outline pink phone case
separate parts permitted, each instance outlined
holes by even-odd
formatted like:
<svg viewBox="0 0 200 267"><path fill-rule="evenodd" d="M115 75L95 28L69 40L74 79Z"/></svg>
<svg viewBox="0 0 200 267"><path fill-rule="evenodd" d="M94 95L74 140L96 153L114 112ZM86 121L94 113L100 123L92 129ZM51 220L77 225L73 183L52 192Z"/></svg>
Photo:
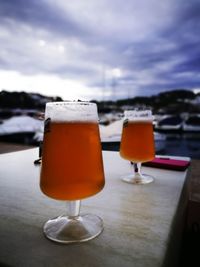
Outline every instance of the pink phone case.
<svg viewBox="0 0 200 267"><path fill-rule="evenodd" d="M145 162L141 165L145 166L158 168L174 170L183 171L187 169L190 164L190 161L185 160L181 160L168 158L160 158L156 157L154 160L147 162Z"/></svg>

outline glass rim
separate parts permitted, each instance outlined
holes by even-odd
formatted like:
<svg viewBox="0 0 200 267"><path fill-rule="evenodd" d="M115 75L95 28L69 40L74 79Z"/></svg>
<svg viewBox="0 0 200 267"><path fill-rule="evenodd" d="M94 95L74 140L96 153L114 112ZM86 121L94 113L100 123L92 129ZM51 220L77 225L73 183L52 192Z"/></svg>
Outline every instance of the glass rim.
<svg viewBox="0 0 200 267"><path fill-rule="evenodd" d="M63 101L48 102L47 101L46 106L57 106L61 105L60 106L68 104L71 105L86 105L84 106L91 105L96 106L96 103L91 102L87 101L69 100L65 100Z"/></svg>
<svg viewBox="0 0 200 267"><path fill-rule="evenodd" d="M134 109L130 110L125 110L124 113L124 119L132 120L136 121L141 120L148 120L153 121L154 119L154 115L153 117L152 110L150 109L139 110L137 109Z"/></svg>
<svg viewBox="0 0 200 267"><path fill-rule="evenodd" d="M57 101L53 102L48 102L46 103L45 112L45 119L51 118L52 121L68 122L71 121L89 121L96 122L99 120L98 116L98 112L97 105L98 104L87 101Z"/></svg>

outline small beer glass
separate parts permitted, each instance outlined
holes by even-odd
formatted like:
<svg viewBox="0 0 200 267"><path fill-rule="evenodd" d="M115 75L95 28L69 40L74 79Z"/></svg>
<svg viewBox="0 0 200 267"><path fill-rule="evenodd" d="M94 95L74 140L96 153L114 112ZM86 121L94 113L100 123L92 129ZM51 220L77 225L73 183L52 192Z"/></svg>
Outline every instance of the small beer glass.
<svg viewBox="0 0 200 267"><path fill-rule="evenodd" d="M154 159L155 155L154 137L153 130L153 123L152 125L153 118L151 110L128 110L124 112L124 118L120 148L120 153L121 157L127 160L131 161L134 167L134 173L129 175L122 178L125 182L136 184L145 184L153 182L154 178L149 175L141 173L141 163Z"/></svg>

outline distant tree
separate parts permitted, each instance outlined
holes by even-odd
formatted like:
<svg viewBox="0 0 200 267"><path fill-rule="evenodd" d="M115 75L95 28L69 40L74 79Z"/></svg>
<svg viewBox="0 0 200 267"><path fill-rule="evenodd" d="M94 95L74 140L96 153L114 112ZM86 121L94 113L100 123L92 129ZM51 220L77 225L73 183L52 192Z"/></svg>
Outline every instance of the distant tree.
<svg viewBox="0 0 200 267"><path fill-rule="evenodd" d="M183 89L178 89L174 90L160 93L159 92L158 97L161 99L169 100L186 99L194 99L196 96L194 92L189 90Z"/></svg>
<svg viewBox="0 0 200 267"><path fill-rule="evenodd" d="M22 109L44 109L46 102L55 101L62 101L62 98L58 96L56 97L51 97L40 95L42 94L30 93L31 94L24 92L9 92L5 90L2 90L0 93L0 108L5 109L21 108Z"/></svg>
<svg viewBox="0 0 200 267"><path fill-rule="evenodd" d="M64 100L61 98L62 97L57 96L53 98L55 99L52 101L59 102Z"/></svg>

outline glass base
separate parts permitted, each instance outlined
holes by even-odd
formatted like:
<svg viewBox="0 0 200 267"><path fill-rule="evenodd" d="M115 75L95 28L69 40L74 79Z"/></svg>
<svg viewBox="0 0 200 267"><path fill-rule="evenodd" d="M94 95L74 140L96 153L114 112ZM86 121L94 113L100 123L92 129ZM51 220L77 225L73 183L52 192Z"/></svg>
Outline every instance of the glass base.
<svg viewBox="0 0 200 267"><path fill-rule="evenodd" d="M62 216L56 217L58 218L51 219L45 223L43 230L46 237L51 240L56 242L63 243L68 244L66 243L84 242L92 239L99 235L103 230L103 222L101 218L95 215L89 214L85 214L87 215L75 216L77 217Z"/></svg>
<svg viewBox="0 0 200 267"><path fill-rule="evenodd" d="M146 174L141 174L143 175L134 175L136 176L130 175L126 176L122 178L123 181L128 183L137 184L148 184L153 182L154 181L154 177L151 176Z"/></svg>

